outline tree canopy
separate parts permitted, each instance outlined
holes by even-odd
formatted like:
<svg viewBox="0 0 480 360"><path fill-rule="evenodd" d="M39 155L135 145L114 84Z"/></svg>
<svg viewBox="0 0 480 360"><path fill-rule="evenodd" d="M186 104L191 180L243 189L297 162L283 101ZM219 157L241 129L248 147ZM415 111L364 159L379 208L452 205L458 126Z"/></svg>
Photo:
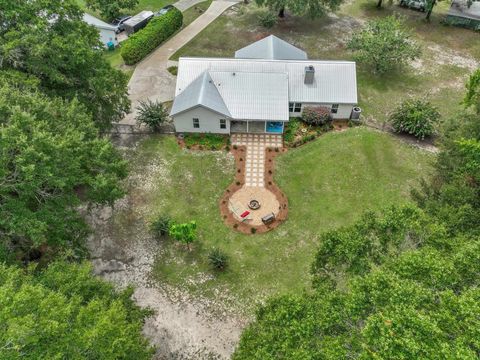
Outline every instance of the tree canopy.
<svg viewBox="0 0 480 360"><path fill-rule="evenodd" d="M421 210L407 207L390 210L381 218L367 216L353 226L328 233L320 238L320 248L312 271L317 279L314 289L302 295L288 295L272 299L257 312L257 320L243 333L239 347L233 358L237 360L249 359L372 359L427 359L450 358L475 359L480 349L478 339L480 335L480 297L478 267L480 260L480 238L466 238L462 236L447 239L441 226L428 223L428 218Z"/></svg>
<svg viewBox="0 0 480 360"><path fill-rule="evenodd" d="M110 21L117 17L121 14L123 9L132 9L138 5L138 0L86 0L85 2L87 7L95 11L99 11L102 17L107 20Z"/></svg>
<svg viewBox="0 0 480 360"><path fill-rule="evenodd" d="M41 0L23 1L0 0L0 70L16 70L37 78L41 90L50 96L55 96L70 100L76 98L94 118L95 122L100 129L110 128L112 122L119 121L130 108L130 104L127 94L127 76L119 70L113 69L103 56L103 49L99 39L98 30L82 21L83 13L74 0L54 0L46 2Z"/></svg>
<svg viewBox="0 0 480 360"><path fill-rule="evenodd" d="M271 299L257 311L256 320L244 331L233 359L296 359L300 360L333 359L477 359L480 351L480 237L480 113L462 112L460 121L451 121L442 138L442 149L437 161L433 178L412 193L417 205L395 206L384 210L381 214L367 213L353 225L321 234L319 241L319 247L312 266L313 285L302 294L285 295Z"/></svg>
<svg viewBox="0 0 480 360"><path fill-rule="evenodd" d="M337 10L343 0L256 0L256 3L260 6L264 6L278 12L280 17L284 17L286 9L290 10L294 15L301 16L307 16L311 18L315 18L324 15L328 12Z"/></svg>
<svg viewBox="0 0 480 360"><path fill-rule="evenodd" d="M131 289L121 292L115 291L111 285L93 277L91 273L91 267L86 263L74 265L56 261L43 271L36 271L35 268L22 269L13 266L9 267L0 264L0 358L5 359L122 359L150 359L153 351L141 334L144 318L150 312L138 309L130 298L132 293Z"/></svg>
<svg viewBox="0 0 480 360"><path fill-rule="evenodd" d="M102 204L111 203L123 194L120 182L126 175L126 163L108 140L98 137L98 131L85 107L76 100L70 102L57 98L50 98L35 90L35 80L21 82L25 75L18 74L9 74L0 78L4 80L0 86L0 184L0 244L13 252L28 253L29 249L37 249L44 245L63 247L79 243L86 235L86 227L77 210L81 203ZM17 85L7 84L10 80Z"/></svg>
<svg viewBox="0 0 480 360"><path fill-rule="evenodd" d="M354 33L348 42L347 47L354 52L355 59L372 67L374 72L382 74L392 70L400 66L406 65L410 61L416 59L420 54L420 47L412 40L409 32L405 27L401 19L393 16L383 18L369 21L364 28Z"/></svg>
<svg viewBox="0 0 480 360"><path fill-rule="evenodd" d="M466 85L467 91L465 96L464 103L467 107L471 107L475 108L476 112L480 114L480 69L478 69L470 76Z"/></svg>

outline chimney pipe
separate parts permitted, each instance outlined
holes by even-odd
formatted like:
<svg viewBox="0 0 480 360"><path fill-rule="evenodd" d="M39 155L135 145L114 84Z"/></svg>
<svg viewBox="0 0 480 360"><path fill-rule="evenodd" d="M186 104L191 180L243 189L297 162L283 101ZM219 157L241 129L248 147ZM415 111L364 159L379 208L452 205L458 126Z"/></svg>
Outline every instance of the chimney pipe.
<svg viewBox="0 0 480 360"><path fill-rule="evenodd" d="M315 68L311 65L306 67L305 68L305 74L304 83L307 84L313 84L315 76Z"/></svg>

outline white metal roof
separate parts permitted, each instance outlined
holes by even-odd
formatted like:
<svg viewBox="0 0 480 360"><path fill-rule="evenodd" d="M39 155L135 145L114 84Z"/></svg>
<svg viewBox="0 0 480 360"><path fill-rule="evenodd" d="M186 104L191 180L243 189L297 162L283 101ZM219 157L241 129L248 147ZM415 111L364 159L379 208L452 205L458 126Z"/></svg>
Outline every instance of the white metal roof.
<svg viewBox="0 0 480 360"><path fill-rule="evenodd" d="M172 116L198 106L203 106L233 119L246 120L257 120L262 121L267 120L288 121L289 117L288 108L288 79L286 73L263 73L241 72L205 71L176 96L171 112Z"/></svg>
<svg viewBox="0 0 480 360"><path fill-rule="evenodd" d="M172 107L170 115L175 115L197 106L201 106L231 118L231 115L209 73L205 72L198 77L198 78L188 85L186 89L176 97Z"/></svg>
<svg viewBox="0 0 480 360"><path fill-rule="evenodd" d="M102 29L115 31L116 27L101 20L87 13L84 13L83 17L83 21L88 24Z"/></svg>
<svg viewBox="0 0 480 360"><path fill-rule="evenodd" d="M132 26L132 27L139 23L148 18L153 17L153 13L152 11L144 10L124 22L125 25Z"/></svg>
<svg viewBox="0 0 480 360"><path fill-rule="evenodd" d="M469 8L466 1L453 0L450 8L447 15L466 18L476 20L480 20L480 1L473 1Z"/></svg>
<svg viewBox="0 0 480 360"><path fill-rule="evenodd" d="M261 120L275 120L288 121L289 117L288 108L288 79L286 73L267 73L210 71L210 74L216 86L232 116L233 119Z"/></svg>
<svg viewBox="0 0 480 360"><path fill-rule="evenodd" d="M238 82L233 82L231 86L239 86L236 92L254 92L260 94L259 89L267 92L271 84L265 82L265 77L258 75L273 73L286 75L288 84L288 102L315 103L322 103L357 104L357 93L356 70L355 62L341 61L283 60L237 59L207 58L180 58L179 62L176 89L176 97L191 83L206 71L210 72L251 73L256 74L249 77L248 85ZM305 67L311 65L315 68L315 78L313 84L304 84ZM222 94L223 98L228 107L229 100Z"/></svg>
<svg viewBox="0 0 480 360"><path fill-rule="evenodd" d="M235 52L235 58L250 59L265 59L288 60L304 60L308 59L307 53L304 51L273 35L270 35Z"/></svg>

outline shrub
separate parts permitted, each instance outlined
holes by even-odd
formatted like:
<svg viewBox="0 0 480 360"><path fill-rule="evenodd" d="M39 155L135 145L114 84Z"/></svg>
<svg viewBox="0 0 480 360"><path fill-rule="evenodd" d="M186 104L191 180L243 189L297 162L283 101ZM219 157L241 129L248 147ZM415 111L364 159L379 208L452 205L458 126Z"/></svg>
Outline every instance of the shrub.
<svg viewBox="0 0 480 360"><path fill-rule="evenodd" d="M161 103L157 101L153 102L150 100L145 101L141 101L137 109L138 114L136 118L137 123L145 125L152 129L154 131L158 131L163 123L165 123L168 117L168 113Z"/></svg>
<svg viewBox="0 0 480 360"><path fill-rule="evenodd" d="M316 106L314 107L305 107L302 114L302 120L306 123L310 125L314 125L316 126L323 125L330 121L330 109L326 107L320 106Z"/></svg>
<svg viewBox="0 0 480 360"><path fill-rule="evenodd" d="M168 234L169 232L169 228L171 223L171 219L167 216L163 216L159 215L150 225L150 230L155 237L158 238L162 237Z"/></svg>
<svg viewBox="0 0 480 360"><path fill-rule="evenodd" d="M298 118L291 118L287 124L286 122L284 133L284 141L287 145L291 145L294 141L298 130L300 126L300 122Z"/></svg>
<svg viewBox="0 0 480 360"><path fill-rule="evenodd" d="M408 99L401 103L391 114L389 118L395 132L401 132L413 135L418 138L423 139L430 136L434 133L434 125L439 121L440 115L436 108L431 103L424 99L415 99Z"/></svg>
<svg viewBox="0 0 480 360"><path fill-rule="evenodd" d="M262 11L258 16L258 20L260 25L266 28L271 28L276 25L277 21L277 16L273 13L269 11Z"/></svg>
<svg viewBox="0 0 480 360"><path fill-rule="evenodd" d="M196 230L197 226L195 221L189 221L191 222L178 224L174 223L170 224L169 229L169 235L176 240L182 243L187 245L187 246L190 251L190 244L197 239L197 232Z"/></svg>
<svg viewBox="0 0 480 360"><path fill-rule="evenodd" d="M210 251L208 255L208 259L209 263L213 269L221 271L225 270L228 264L228 257L224 252L217 248L215 248Z"/></svg>
<svg viewBox="0 0 480 360"><path fill-rule="evenodd" d="M221 135L215 134L202 134L194 133L192 134L186 134L184 138L185 144L192 146L196 145L200 148L205 147L212 150L218 150L222 149L225 145L226 141L226 137Z"/></svg>
<svg viewBox="0 0 480 360"><path fill-rule="evenodd" d="M183 22L183 16L180 10L174 8L164 15L162 16L153 18L145 28L134 34L127 40L122 43L121 52L121 56L127 65L132 65L138 62L147 56L151 52L180 28Z"/></svg>

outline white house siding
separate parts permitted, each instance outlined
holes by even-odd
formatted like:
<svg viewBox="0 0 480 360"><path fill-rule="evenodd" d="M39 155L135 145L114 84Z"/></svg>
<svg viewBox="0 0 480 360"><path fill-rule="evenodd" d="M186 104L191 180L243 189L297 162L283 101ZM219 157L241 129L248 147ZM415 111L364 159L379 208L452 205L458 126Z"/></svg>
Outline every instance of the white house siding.
<svg viewBox="0 0 480 360"><path fill-rule="evenodd" d="M331 114L333 119L338 119L336 120L345 119L350 119L350 117L353 107L357 105L354 104L339 104L338 110L336 114ZM332 104L317 104L307 103L309 104L302 103L302 112L298 113L289 113L290 117L301 117L301 115L305 107L311 106L312 107L317 106L321 106L329 108L333 107L332 106Z"/></svg>
<svg viewBox="0 0 480 360"><path fill-rule="evenodd" d="M224 119L226 117L202 107L196 107L174 116L174 123L176 131L181 133L184 132L210 133L229 134L230 132L230 120L226 119L226 129L220 129L220 119ZM200 128L193 128L193 118L199 118Z"/></svg>

